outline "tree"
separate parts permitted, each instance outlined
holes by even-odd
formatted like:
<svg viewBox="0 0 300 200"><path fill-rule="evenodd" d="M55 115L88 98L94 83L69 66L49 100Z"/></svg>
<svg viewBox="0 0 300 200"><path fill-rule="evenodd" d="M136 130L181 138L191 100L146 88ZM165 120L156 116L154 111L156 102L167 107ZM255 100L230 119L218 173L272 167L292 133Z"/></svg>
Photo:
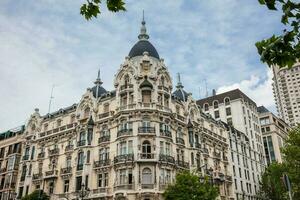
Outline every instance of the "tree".
<svg viewBox="0 0 300 200"><path fill-rule="evenodd" d="M36 190L30 194L23 197L22 200L48 200L50 199L48 195L44 192L40 190Z"/></svg>
<svg viewBox="0 0 300 200"><path fill-rule="evenodd" d="M275 163L270 164L265 170L266 171L262 174L261 185L261 195L263 199L282 200L287 200L288 196L287 191L282 180L282 177L285 172L286 174L286 169L283 164L280 164L275 162Z"/></svg>
<svg viewBox="0 0 300 200"><path fill-rule="evenodd" d="M210 184L208 180L204 180L204 182L201 182L199 176L188 171L182 171L176 175L176 179L174 184L169 185L166 189L163 195L165 199L166 200L200 200L198 199L205 200L213 200L217 198L218 194L218 188L215 187Z"/></svg>
<svg viewBox="0 0 300 200"><path fill-rule="evenodd" d="M97 18L97 17L101 12L100 10L101 0L86 0L87 2L82 5L80 9L80 14L84 16L86 20L89 20L94 17ZM106 5L108 10L112 12L126 11L125 6L124 0L106 0Z"/></svg>
<svg viewBox="0 0 300 200"><path fill-rule="evenodd" d="M292 0L258 0L260 4L265 5L270 10L277 10L279 7L282 11L281 23L283 23L286 27L281 35L277 36L273 35L273 36L269 38L256 43L257 50L261 57L261 61L266 63L270 66L273 65L277 65L280 67L284 67L288 66L290 68L295 64L300 56L300 45L299 41L300 37L299 29L300 15L300 3L297 3Z"/></svg>
<svg viewBox="0 0 300 200"><path fill-rule="evenodd" d="M300 125L297 125L299 126L295 128L290 131L288 139L287 138L285 146L282 150L283 155L284 153L284 162L287 167L288 175L290 179L292 186L292 190L294 199L300 199Z"/></svg>

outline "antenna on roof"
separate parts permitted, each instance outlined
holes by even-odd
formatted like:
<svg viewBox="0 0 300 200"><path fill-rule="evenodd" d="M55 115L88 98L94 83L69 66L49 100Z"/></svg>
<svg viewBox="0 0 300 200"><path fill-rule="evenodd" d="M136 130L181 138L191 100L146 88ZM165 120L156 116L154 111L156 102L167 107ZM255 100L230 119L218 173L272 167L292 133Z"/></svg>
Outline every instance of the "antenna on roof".
<svg viewBox="0 0 300 200"><path fill-rule="evenodd" d="M205 85L206 95L204 96L208 97L208 94L207 81L205 77L204 81Z"/></svg>
<svg viewBox="0 0 300 200"><path fill-rule="evenodd" d="M52 100L54 97L53 96L53 92L55 85L53 84L52 86L50 98L49 102L48 113L50 113L51 106L52 102Z"/></svg>
<svg viewBox="0 0 300 200"><path fill-rule="evenodd" d="M199 95L199 99L201 99L201 89L199 85L198 89Z"/></svg>

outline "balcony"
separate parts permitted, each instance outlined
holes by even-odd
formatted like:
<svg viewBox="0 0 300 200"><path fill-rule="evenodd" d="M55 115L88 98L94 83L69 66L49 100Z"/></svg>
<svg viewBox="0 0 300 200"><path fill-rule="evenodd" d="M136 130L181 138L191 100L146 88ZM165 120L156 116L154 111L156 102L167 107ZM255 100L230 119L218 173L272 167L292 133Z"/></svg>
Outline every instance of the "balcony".
<svg viewBox="0 0 300 200"><path fill-rule="evenodd" d="M155 127L139 127L138 129L138 133L145 134L155 134Z"/></svg>
<svg viewBox="0 0 300 200"><path fill-rule="evenodd" d="M128 89L133 89L133 84L129 84L125 85L121 85L120 87L120 91L122 91Z"/></svg>
<svg viewBox="0 0 300 200"><path fill-rule="evenodd" d="M29 155L24 155L23 158L23 160L29 160Z"/></svg>
<svg viewBox="0 0 300 200"><path fill-rule="evenodd" d="M189 169L189 163L182 160L177 160L176 163L177 166L181 168Z"/></svg>
<svg viewBox="0 0 300 200"><path fill-rule="evenodd" d="M94 163L93 168L97 168L106 167L110 165L111 163L110 159L108 159L104 160L94 161Z"/></svg>
<svg viewBox="0 0 300 200"><path fill-rule="evenodd" d="M141 184L142 189L154 189L154 184Z"/></svg>
<svg viewBox="0 0 300 200"><path fill-rule="evenodd" d="M42 177L42 173L36 173L38 174L34 174L33 173L32 178L33 181L40 180L41 180L43 176Z"/></svg>
<svg viewBox="0 0 300 200"><path fill-rule="evenodd" d="M201 149L199 148L201 148L201 144L197 142L195 144L195 148Z"/></svg>
<svg viewBox="0 0 300 200"><path fill-rule="evenodd" d="M183 138L177 137L176 138L176 143L181 145L185 145L185 142Z"/></svg>
<svg viewBox="0 0 300 200"><path fill-rule="evenodd" d="M45 179L56 178L57 178L58 174L58 170L49 170L51 171L46 171L45 174Z"/></svg>
<svg viewBox="0 0 300 200"><path fill-rule="evenodd" d="M98 139L98 144L101 144L106 142L110 142L110 135L105 135L107 136L103 136Z"/></svg>
<svg viewBox="0 0 300 200"><path fill-rule="evenodd" d="M99 119L105 118L109 116L110 113L108 112L104 112L106 113L99 114Z"/></svg>
<svg viewBox="0 0 300 200"><path fill-rule="evenodd" d="M65 152L72 151L74 149L74 145L70 144L65 147Z"/></svg>
<svg viewBox="0 0 300 200"><path fill-rule="evenodd" d="M41 159L45 157L45 152L40 152L38 155L38 159Z"/></svg>
<svg viewBox="0 0 300 200"><path fill-rule="evenodd" d="M221 159L221 153L219 151L219 153L214 151L213 154L214 157L218 159Z"/></svg>
<svg viewBox="0 0 300 200"><path fill-rule="evenodd" d="M172 112L172 111L169 107L161 105L157 104L159 105L156 105L157 109L167 112Z"/></svg>
<svg viewBox="0 0 300 200"><path fill-rule="evenodd" d="M152 160L156 159L156 157L154 153L141 153L139 154L138 155L138 160L147 161L148 160Z"/></svg>
<svg viewBox="0 0 300 200"><path fill-rule="evenodd" d="M158 89L161 90L168 92L169 91L168 87L161 85L160 86L159 84Z"/></svg>
<svg viewBox="0 0 300 200"><path fill-rule="evenodd" d="M184 123L185 119L183 116L182 116L178 114L176 116L178 120L183 121Z"/></svg>
<svg viewBox="0 0 300 200"><path fill-rule="evenodd" d="M223 161L227 163L228 163L228 157L227 156L223 156Z"/></svg>
<svg viewBox="0 0 300 200"><path fill-rule="evenodd" d="M133 162L134 160L134 154L123 154L125 155L121 155L115 156L114 160L114 164L124 163L129 162Z"/></svg>
<svg viewBox="0 0 300 200"><path fill-rule="evenodd" d="M128 129L122 129L118 131L117 136L118 137L127 136L131 136L132 134L132 128Z"/></svg>
<svg viewBox="0 0 300 200"><path fill-rule="evenodd" d="M60 154L59 153L59 149L58 148L54 148L54 149L49 150L49 156L52 156Z"/></svg>
<svg viewBox="0 0 300 200"><path fill-rule="evenodd" d="M60 174L62 175L71 174L72 172L72 167L67 167L65 168L61 168Z"/></svg>
<svg viewBox="0 0 300 200"><path fill-rule="evenodd" d="M83 170L83 164L77 164L77 169L76 167L77 171Z"/></svg>
<svg viewBox="0 0 300 200"><path fill-rule="evenodd" d="M76 125L76 123L72 123L74 124L69 124L64 126L58 127L60 128L55 128L55 129L43 132L42 131L39 135L39 137L43 137L56 133L60 132L67 131L70 129L74 128Z"/></svg>
<svg viewBox="0 0 300 200"><path fill-rule="evenodd" d="M175 160L173 156L161 154L159 156L159 161L165 163L175 164Z"/></svg>
<svg viewBox="0 0 300 200"><path fill-rule="evenodd" d="M210 156L209 155L209 150L207 148L203 148L202 151L203 155L206 157Z"/></svg>
<svg viewBox="0 0 300 200"><path fill-rule="evenodd" d="M3 173L4 173L8 170L7 169L6 167L0 169L0 174Z"/></svg>
<svg viewBox="0 0 300 200"><path fill-rule="evenodd" d="M87 145L86 144L86 140L81 140L77 142L77 146L79 147Z"/></svg>
<svg viewBox="0 0 300 200"><path fill-rule="evenodd" d="M122 184L114 186L114 191L121 190L133 190L134 188L134 184Z"/></svg>
<svg viewBox="0 0 300 200"><path fill-rule="evenodd" d="M101 188L93 189L92 192L94 194L109 193L110 193L110 188L102 187Z"/></svg>
<svg viewBox="0 0 300 200"><path fill-rule="evenodd" d="M160 129L160 136L171 138L172 138L172 134L171 131L167 130Z"/></svg>

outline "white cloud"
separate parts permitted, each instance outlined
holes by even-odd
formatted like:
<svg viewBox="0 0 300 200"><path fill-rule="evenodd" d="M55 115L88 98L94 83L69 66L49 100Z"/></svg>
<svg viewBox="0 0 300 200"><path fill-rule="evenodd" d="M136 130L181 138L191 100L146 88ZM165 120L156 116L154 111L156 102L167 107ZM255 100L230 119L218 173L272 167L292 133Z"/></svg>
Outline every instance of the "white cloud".
<svg viewBox="0 0 300 200"><path fill-rule="evenodd" d="M256 102L258 106L262 105L268 108L272 111L275 112L275 108L274 106L275 104L273 96L272 85L272 79L273 75L271 70L268 70L266 79L253 75L249 79L245 80L240 81L242 82L231 84L233 85L228 85L222 86L217 89L217 94L218 94L229 91L235 89L239 89Z"/></svg>
<svg viewBox="0 0 300 200"><path fill-rule="evenodd" d="M228 0L203 1L165 0L141 1L129 0L126 5L128 11L115 14L107 12L104 6L100 18L87 22L79 14L80 1L66 0L50 0L38 1L34 0L20 1L13 1L5 0L0 2L0 127L0 132L18 125L23 124L35 107L39 107L42 114L46 114L52 84L59 85L55 88L54 95L53 110L78 102L87 87L91 87L100 66L105 89L113 89L113 78L119 66L137 39L142 9L146 10L146 20L151 42L155 45L159 53L165 60L171 74L181 72L186 91L193 92L198 98L198 85L203 88L203 79L207 80L209 88L217 88L223 85L231 85L236 82L240 83L251 76L258 77L258 74L265 73L264 68L259 62L254 43L278 29L276 23L280 20L276 14L270 13L256 2L250 1Z"/></svg>

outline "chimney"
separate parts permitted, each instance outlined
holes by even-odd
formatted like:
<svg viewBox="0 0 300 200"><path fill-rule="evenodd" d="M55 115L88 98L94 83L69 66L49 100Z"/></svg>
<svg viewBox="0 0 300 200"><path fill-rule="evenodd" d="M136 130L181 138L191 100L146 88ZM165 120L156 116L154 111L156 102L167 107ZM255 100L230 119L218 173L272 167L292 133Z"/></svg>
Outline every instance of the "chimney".
<svg viewBox="0 0 300 200"><path fill-rule="evenodd" d="M212 91L212 96L215 96L216 94L216 90L214 88Z"/></svg>

